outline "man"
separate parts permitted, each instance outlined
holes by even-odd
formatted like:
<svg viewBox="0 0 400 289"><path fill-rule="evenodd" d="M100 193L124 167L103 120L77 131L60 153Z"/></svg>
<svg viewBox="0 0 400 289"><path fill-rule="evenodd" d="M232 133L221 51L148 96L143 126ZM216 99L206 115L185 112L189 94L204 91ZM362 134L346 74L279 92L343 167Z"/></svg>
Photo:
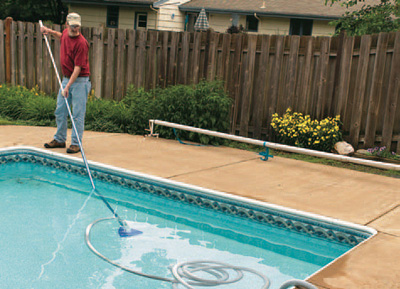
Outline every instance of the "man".
<svg viewBox="0 0 400 289"><path fill-rule="evenodd" d="M90 73L88 55L89 46L87 41L80 32L81 22L81 18L79 14L75 13L70 13L67 17L66 29L62 33L42 26L40 31L44 34L49 34L56 38L61 40L60 54L61 66L63 75L62 86L58 94L57 101L57 107L55 112L57 127L57 131L52 141L43 145L47 148L66 148L68 111L64 98L67 98L69 106L73 108L73 116L78 134L77 136L73 129L71 136L71 144L66 153L77 153L80 151L78 138L82 141L86 108L87 97L91 89L91 84L89 78Z"/></svg>

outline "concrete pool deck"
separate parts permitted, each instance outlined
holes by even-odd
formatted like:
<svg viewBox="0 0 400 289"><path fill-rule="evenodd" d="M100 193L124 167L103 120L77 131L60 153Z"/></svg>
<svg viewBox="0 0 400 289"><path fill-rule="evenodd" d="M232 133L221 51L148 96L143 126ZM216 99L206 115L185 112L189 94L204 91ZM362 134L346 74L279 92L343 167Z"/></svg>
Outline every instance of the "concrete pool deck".
<svg viewBox="0 0 400 289"><path fill-rule="evenodd" d="M263 201L362 225L370 226L378 231L377 235L311 277L308 281L322 289L357 289L400 288L400 179L375 175L317 164L277 157L265 162L260 160L259 156L252 152L224 147L199 147L183 145L176 141L123 134L91 132L84 133L84 146L86 155L89 160L199 186ZM22 145L43 148L43 143L51 140L56 128L42 127L10 126L0 126L0 148ZM55 149L51 151L65 154L65 149ZM81 158L79 153L74 157Z"/></svg>

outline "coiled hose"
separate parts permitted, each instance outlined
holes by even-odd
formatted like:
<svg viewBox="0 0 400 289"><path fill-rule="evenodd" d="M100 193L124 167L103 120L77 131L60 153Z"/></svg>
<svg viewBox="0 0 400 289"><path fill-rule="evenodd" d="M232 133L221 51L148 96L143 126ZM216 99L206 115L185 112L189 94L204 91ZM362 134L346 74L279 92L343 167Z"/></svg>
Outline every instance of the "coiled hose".
<svg viewBox="0 0 400 289"><path fill-rule="evenodd" d="M95 249L90 240L90 233L93 226L100 222L115 218L111 217L109 218L104 218L96 220L87 226L85 236L85 241L90 250L99 257L112 265L130 273L144 277L162 281L171 282L174 289L178 289L179 283L189 289L196 289L192 286L214 286L230 284L240 281L243 276L243 271L247 271L256 275L263 279L264 283L262 289L268 289L270 285L270 282L268 278L262 274L250 268L241 267L219 262L201 260L185 262L181 262L173 265L170 269L175 279L146 274L126 267L108 258ZM200 272L204 272L215 277L211 279L201 278L194 274ZM231 270L235 271L237 276L231 279L227 270Z"/></svg>

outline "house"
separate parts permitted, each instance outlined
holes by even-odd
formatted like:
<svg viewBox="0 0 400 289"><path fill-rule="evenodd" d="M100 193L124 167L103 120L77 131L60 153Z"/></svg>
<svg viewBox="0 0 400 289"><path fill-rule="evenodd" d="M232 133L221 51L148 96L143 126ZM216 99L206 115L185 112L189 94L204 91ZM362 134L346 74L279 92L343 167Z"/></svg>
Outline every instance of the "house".
<svg viewBox="0 0 400 289"><path fill-rule="evenodd" d="M331 6L325 4L325 0L251 0L247 1L241 0L193 0L180 6L179 9L184 12L189 16L189 20L187 21L186 30L192 31L194 26L195 20L199 12L204 8L208 15L208 19L210 27L219 32L226 32L227 28L233 25L238 26L242 25L245 30L250 33L265 34L306 35L320 36L331 35L335 33L335 27L328 23L339 18L346 12L346 8L337 3ZM367 4L381 2L378 0L366 0ZM361 8L362 3L352 8L348 9L349 11Z"/></svg>
<svg viewBox="0 0 400 289"><path fill-rule="evenodd" d="M178 6L190 0L121 0L117 1L107 0L62 0L68 7L69 12L74 12L79 13L82 17L82 26L91 27L95 27L102 26L111 28L132 29L138 30L143 29L178 31L184 31L185 27L185 13L179 10Z"/></svg>
<svg viewBox="0 0 400 289"><path fill-rule="evenodd" d="M78 0L62 0L63 3L67 4L69 12L75 12L80 14L82 18L82 26L91 27L95 27L102 26L111 28L134 29L156 29L156 24L157 12L152 9L152 6L159 0L122 0L118 1L102 0L86 0L82 1Z"/></svg>
<svg viewBox="0 0 400 289"><path fill-rule="evenodd" d="M193 31L196 19L203 7L206 11L210 27L217 32L225 32L231 26L242 26L249 33L265 34L304 35L320 36L325 35L332 35L336 28L328 23L339 18L345 13L346 8L337 3L331 6L325 4L325 0L210 0L120 0L116 1L108 0L61 0L69 6L69 11L81 14L83 26L96 27L100 25L111 28L180 31ZM366 0L366 4L381 2L378 0ZM358 4L354 9L359 9L362 4Z"/></svg>

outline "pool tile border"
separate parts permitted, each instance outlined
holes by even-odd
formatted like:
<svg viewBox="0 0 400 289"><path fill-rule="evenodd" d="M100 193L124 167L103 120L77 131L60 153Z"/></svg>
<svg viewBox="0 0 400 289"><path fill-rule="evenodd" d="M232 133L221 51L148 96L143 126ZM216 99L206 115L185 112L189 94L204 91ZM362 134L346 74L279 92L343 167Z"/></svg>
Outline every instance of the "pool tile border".
<svg viewBox="0 0 400 289"><path fill-rule="evenodd" d="M308 219L301 216L278 211L267 208L262 208L216 196L211 196L201 191L168 183L163 183L159 181L147 179L138 175L121 173L102 167L91 165L90 169L94 179L119 185L183 202L200 207L218 211L231 215L248 219L287 229L291 231L350 245L355 246L369 238L373 234L331 224ZM12 162L22 162L35 163L67 171L76 174L85 175L87 174L85 166L81 163L57 156L43 154L25 149L16 151L6 152L0 152L0 164Z"/></svg>

